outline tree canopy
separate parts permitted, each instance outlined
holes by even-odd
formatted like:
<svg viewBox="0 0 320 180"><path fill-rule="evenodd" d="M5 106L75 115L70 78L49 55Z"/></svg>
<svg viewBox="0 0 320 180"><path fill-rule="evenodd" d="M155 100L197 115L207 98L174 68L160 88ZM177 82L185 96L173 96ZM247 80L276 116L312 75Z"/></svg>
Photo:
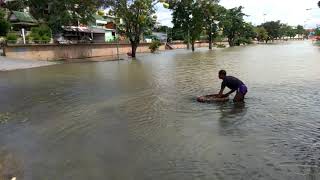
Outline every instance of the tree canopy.
<svg viewBox="0 0 320 180"><path fill-rule="evenodd" d="M320 36L320 29L319 26L316 30L315 28L315 34L316 36Z"/></svg>
<svg viewBox="0 0 320 180"><path fill-rule="evenodd" d="M217 37L219 29L222 25L223 16L224 16L226 10L224 7L217 4L218 1L216 0L210 0L208 1L203 1L201 4L201 6L203 10L204 15L203 19L204 23L204 27L206 31L208 37L209 45L209 49L212 49L212 41Z"/></svg>
<svg viewBox="0 0 320 180"><path fill-rule="evenodd" d="M190 36L190 32L194 30L193 29L190 28L196 28L196 27L192 25L192 24L194 20L193 16L195 13L199 14L194 17L197 18L200 16L202 16L202 12L197 11L193 11L195 7L200 5L197 1L189 0L185 0L183 1L172 1L171 0L169 8L173 10L172 17L173 18L172 22L174 25L174 29L176 29L183 33L184 39L189 42L191 39ZM198 37L200 34L197 29L194 29L198 32L192 33L194 34L197 33ZM202 18L201 21L197 23L202 23ZM202 28L202 24L200 27ZM188 42L188 45L189 47L189 43Z"/></svg>
<svg viewBox="0 0 320 180"><path fill-rule="evenodd" d="M265 28L268 33L268 37L267 41L277 39L275 38L280 38L281 36L281 30L280 32L281 25L280 21L269 21L271 22L266 22L261 25L261 26Z"/></svg>
<svg viewBox="0 0 320 180"><path fill-rule="evenodd" d="M268 38L268 33L265 28L261 26L262 27L258 27L255 29L256 35L258 41L266 41Z"/></svg>
<svg viewBox="0 0 320 180"><path fill-rule="evenodd" d="M30 13L37 19L41 22L47 23L55 33L61 30L61 26L66 25L77 25L78 23L82 24L86 24L93 19L93 14L97 12L97 10L105 4L106 0L56 0L17 0L13 1L8 1L5 6L10 10L21 11L26 8L29 8Z"/></svg>
<svg viewBox="0 0 320 180"><path fill-rule="evenodd" d="M5 7L10 10L18 11L22 11L25 7L26 9L27 1L28 0L15 0L13 1L6 1L5 3Z"/></svg>
<svg viewBox="0 0 320 180"><path fill-rule="evenodd" d="M242 11L243 7L239 6L241 7L238 7L227 10L225 16L222 21L224 35L228 38L229 45L232 46L236 45L236 40L240 37L244 30L244 25L245 23L243 18L245 15Z"/></svg>
<svg viewBox="0 0 320 180"><path fill-rule="evenodd" d="M48 0L27 0L27 3L30 8L30 13L36 18L43 21L48 23L51 28L55 31L59 31L63 25L78 25L78 23L82 24L86 24L93 19L93 14L97 12L97 9L103 5L103 1L91 0L67 0L69 1L61 0L51 0L48 4Z"/></svg>
<svg viewBox="0 0 320 180"><path fill-rule="evenodd" d="M301 35L305 34L305 30L306 31L302 25L298 25L296 29L296 33L300 35Z"/></svg>
<svg viewBox="0 0 320 180"><path fill-rule="evenodd" d="M134 57L136 56L136 50L140 42L142 34L152 28L156 22L154 14L155 12L154 6L157 1L151 0L108 0L107 3L108 7L111 8L111 12L119 19L118 23L118 31L126 35L130 41L132 48L131 56ZM124 22L122 23L120 22L120 18Z"/></svg>
<svg viewBox="0 0 320 180"><path fill-rule="evenodd" d="M0 36L6 36L6 35L8 32L10 28L10 24L5 18L5 11L2 9L0 9Z"/></svg>

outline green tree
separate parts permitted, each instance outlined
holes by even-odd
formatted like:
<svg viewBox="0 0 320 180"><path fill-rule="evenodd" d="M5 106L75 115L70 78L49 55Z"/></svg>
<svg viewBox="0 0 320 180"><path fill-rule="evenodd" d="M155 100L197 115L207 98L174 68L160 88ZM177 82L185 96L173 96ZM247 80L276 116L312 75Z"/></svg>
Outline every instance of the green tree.
<svg viewBox="0 0 320 180"><path fill-rule="evenodd" d="M156 32L160 32L165 33L171 30L171 28L167 26L158 26L160 27L155 27L154 30Z"/></svg>
<svg viewBox="0 0 320 180"><path fill-rule="evenodd" d="M173 27L171 33L172 31L172 40L185 40L186 42L186 35L185 30L183 30L177 27Z"/></svg>
<svg viewBox="0 0 320 180"><path fill-rule="evenodd" d="M286 34L288 37L293 38L295 37L297 33L296 34L296 29L292 28L294 27L288 26L288 28Z"/></svg>
<svg viewBox="0 0 320 180"><path fill-rule="evenodd" d="M279 38L281 39L288 36L289 35L287 35L290 30L290 27L286 24L280 24L279 34Z"/></svg>
<svg viewBox="0 0 320 180"><path fill-rule="evenodd" d="M252 43L252 39L254 39L256 37L255 28L251 23L247 23L245 22L244 21L242 30L240 34L240 39L243 39L240 42L240 43L245 44L250 44Z"/></svg>
<svg viewBox="0 0 320 180"><path fill-rule="evenodd" d="M106 3L111 9L112 13L122 20L123 23L118 22L118 30L129 38L131 45L132 49L131 54L132 57L136 57L136 50L140 43L141 35L145 32L151 29L155 23L155 20L153 16L155 12L154 6L157 1L151 0L111 0Z"/></svg>
<svg viewBox="0 0 320 180"><path fill-rule="evenodd" d="M172 0L171 2L170 0L170 4L169 8L172 9L173 13L172 14L172 23L174 24L173 29L175 32L179 32L177 34L181 39L181 35L183 39L189 43L187 43L187 47L189 50L190 32L191 17L192 11L192 6L193 0L189 0L179 1Z"/></svg>
<svg viewBox="0 0 320 180"><path fill-rule="evenodd" d="M173 10L172 14L173 18L174 29L178 29L180 31L184 34L186 38L185 38L188 42L191 41L192 49L193 52L195 49L194 45L196 40L200 37L201 32L203 31L204 15L200 0L184 0L182 1L172 1L171 0L169 8Z"/></svg>
<svg viewBox="0 0 320 180"><path fill-rule="evenodd" d="M218 0L205 0L207 1L202 1L201 6L204 12L204 19L203 17L205 29L207 33L208 37L209 45L209 49L212 49L212 45L213 41L217 36L218 34L219 26L221 26L221 22L225 13L226 9L224 7L217 4Z"/></svg>
<svg viewBox="0 0 320 180"><path fill-rule="evenodd" d="M16 43L18 38L16 33L8 33L6 37L8 43L12 43L15 44Z"/></svg>
<svg viewBox="0 0 320 180"><path fill-rule="evenodd" d="M26 5L30 8L30 13L37 19L44 22L47 22L50 27L54 32L58 32L61 30L61 26L66 25L78 25L78 23L85 24L93 20L93 14L97 12L97 9L102 6L105 2L101 0L67 0L69 1L63 0L24 0Z"/></svg>
<svg viewBox="0 0 320 180"><path fill-rule="evenodd" d="M97 14L100 16L104 16L105 14L106 13L102 10L99 10Z"/></svg>
<svg viewBox="0 0 320 180"><path fill-rule="evenodd" d="M192 51L195 51L195 41L199 39L201 34L203 30L204 22L203 20L204 18L202 9L199 3L196 3L192 10L191 22L190 29L190 38Z"/></svg>
<svg viewBox="0 0 320 180"><path fill-rule="evenodd" d="M304 35L306 30L304 28L302 25L298 25L296 29L296 33L299 35Z"/></svg>
<svg viewBox="0 0 320 180"><path fill-rule="evenodd" d="M240 38L241 33L243 32L244 26L244 21L243 17L246 15L242 12L243 7L240 6L240 7L233 8L226 11L226 14L222 22L223 27L223 31L224 35L228 38L228 42L230 46L235 46L236 44L236 40Z"/></svg>
<svg viewBox="0 0 320 180"><path fill-rule="evenodd" d="M239 46L239 45L243 44L243 45L247 44L251 44L252 43L252 39L255 38L256 38L256 34L254 30L254 26L253 25L249 23L243 22L243 25L236 37L234 41L235 45Z"/></svg>
<svg viewBox="0 0 320 180"><path fill-rule="evenodd" d="M50 28L47 25L43 24L38 27L35 27L31 28L31 32L30 36L35 43L46 43L50 42L51 36L52 36L52 32Z"/></svg>
<svg viewBox="0 0 320 180"><path fill-rule="evenodd" d="M9 9L11 11L21 11L25 8L27 7L27 0L16 0L12 1L6 1L5 4L5 8Z"/></svg>
<svg viewBox="0 0 320 180"><path fill-rule="evenodd" d="M268 33L264 27L257 27L255 30L257 39L259 42L262 41L266 41L268 38Z"/></svg>
<svg viewBox="0 0 320 180"><path fill-rule="evenodd" d="M172 39L173 41L174 35L174 33L172 28L167 26L158 26L160 27L156 27L152 30L155 32L159 32L168 34L167 35L167 40L169 43Z"/></svg>
<svg viewBox="0 0 320 180"><path fill-rule="evenodd" d="M2 9L0 9L0 36L6 36L6 35L9 31L10 27L10 23L5 19L5 11Z"/></svg>
<svg viewBox="0 0 320 180"><path fill-rule="evenodd" d="M261 26L265 28L268 33L268 40L267 38L266 43L270 40L272 40L273 42L273 40L281 37L281 33L280 31L281 25L280 21L271 21L269 22L263 23Z"/></svg>
<svg viewBox="0 0 320 180"><path fill-rule="evenodd" d="M316 36L320 36L320 27L319 27L315 29L315 34Z"/></svg>

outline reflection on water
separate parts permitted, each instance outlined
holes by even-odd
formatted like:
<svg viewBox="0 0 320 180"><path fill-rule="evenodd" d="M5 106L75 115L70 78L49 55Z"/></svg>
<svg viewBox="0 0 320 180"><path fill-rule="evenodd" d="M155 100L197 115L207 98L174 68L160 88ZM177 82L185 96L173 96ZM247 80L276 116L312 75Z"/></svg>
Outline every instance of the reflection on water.
<svg viewBox="0 0 320 180"><path fill-rule="evenodd" d="M270 45L255 45L210 51L201 49L194 53L183 50L168 51L157 54L142 54L134 61L64 64L41 68L0 73L0 179L15 176L19 179L33 180L54 179L120 179L176 179L260 179L264 180L277 179L305 179L312 180L320 178L320 98L318 89L320 85L319 66L320 49L305 41ZM221 69L226 69L229 74L237 76L249 86L249 92L244 104L235 104L231 101L225 103L203 104L195 101L196 96L216 93L219 89L221 81L217 78L217 72Z"/></svg>
<svg viewBox="0 0 320 180"><path fill-rule="evenodd" d="M245 103L240 102L240 103L224 104L219 106L219 110L221 111L221 115L219 119L219 121L221 125L223 128L224 129L228 127L233 126L242 122L242 120L243 120L247 110L246 111Z"/></svg>
<svg viewBox="0 0 320 180"><path fill-rule="evenodd" d="M21 163L16 159L12 153L5 150L1 148L0 151L0 179L3 180L9 180L15 177L20 179L23 178L23 173L22 168L20 165Z"/></svg>

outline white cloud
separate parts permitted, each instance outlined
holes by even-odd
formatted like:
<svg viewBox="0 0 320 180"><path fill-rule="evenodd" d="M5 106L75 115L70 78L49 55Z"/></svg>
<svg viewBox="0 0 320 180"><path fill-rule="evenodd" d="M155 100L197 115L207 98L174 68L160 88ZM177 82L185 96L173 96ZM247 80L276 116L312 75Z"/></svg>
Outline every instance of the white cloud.
<svg viewBox="0 0 320 180"><path fill-rule="evenodd" d="M268 21L275 20L279 20L284 23L294 26L299 25L303 25L308 28L317 26L316 25L320 25L320 8L318 8L317 3L320 0L221 0L219 4L227 8L231 8L239 6L243 6L244 8L243 12L250 16L245 18L247 22L252 22L253 24L258 25L264 22L264 20ZM171 19L172 21L171 11L162 7L159 3L157 6L157 12L158 20L161 24L166 25L172 26ZM314 8L308 11L306 11L310 8Z"/></svg>
<svg viewBox="0 0 320 180"><path fill-rule="evenodd" d="M165 25L171 27L173 26L172 21L172 17L171 13L172 14L171 10L164 8L162 4L157 4L156 9L156 13L158 22L159 22L163 25Z"/></svg>
<svg viewBox="0 0 320 180"><path fill-rule="evenodd" d="M244 7L244 12L250 16L245 19L254 24L260 24L264 22L264 20L268 21L275 20L279 20L284 23L295 26L300 24L301 25L305 25L306 27L315 26L317 23L320 24L319 17L320 19L320 10L317 5L318 0L258 0L221 0L220 4L227 8L231 8L236 6L240 6L240 5ZM307 11L307 9L312 8L311 10Z"/></svg>

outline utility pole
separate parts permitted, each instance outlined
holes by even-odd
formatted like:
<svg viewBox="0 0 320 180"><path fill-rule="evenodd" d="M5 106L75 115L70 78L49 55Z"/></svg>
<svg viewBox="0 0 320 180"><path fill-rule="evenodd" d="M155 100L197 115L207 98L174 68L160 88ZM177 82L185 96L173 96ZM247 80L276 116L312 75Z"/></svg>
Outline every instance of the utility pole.
<svg viewBox="0 0 320 180"><path fill-rule="evenodd" d="M166 28L166 44L168 41L168 28Z"/></svg>
<svg viewBox="0 0 320 180"><path fill-rule="evenodd" d="M192 20L193 16L191 13L189 16L190 19L188 25L188 33L187 37L188 39L187 38L188 44L187 45L187 49L190 49L190 21Z"/></svg>
<svg viewBox="0 0 320 180"><path fill-rule="evenodd" d="M116 24L115 23L116 28L116 32L115 35L117 39L117 47L116 45L117 49L117 60L120 60L119 55L119 38L118 29L118 25ZM119 25L121 23L121 18L119 21Z"/></svg>
<svg viewBox="0 0 320 180"><path fill-rule="evenodd" d="M187 49L190 49L190 29L188 28L187 41Z"/></svg>
<svg viewBox="0 0 320 180"><path fill-rule="evenodd" d="M23 39L23 44L26 44L26 39L25 36L26 38L25 33L25 29L23 27L21 31Z"/></svg>

